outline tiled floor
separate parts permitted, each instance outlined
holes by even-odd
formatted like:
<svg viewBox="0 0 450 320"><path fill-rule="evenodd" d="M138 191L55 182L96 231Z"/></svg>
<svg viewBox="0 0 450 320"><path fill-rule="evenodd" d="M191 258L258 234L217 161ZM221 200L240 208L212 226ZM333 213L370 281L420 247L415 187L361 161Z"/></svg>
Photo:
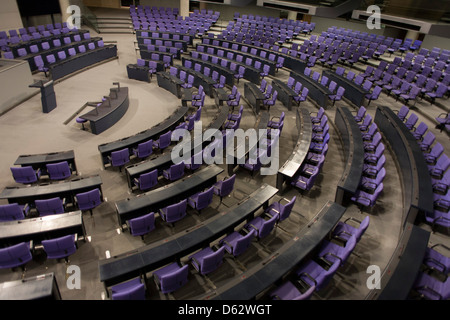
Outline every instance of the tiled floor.
<svg viewBox="0 0 450 320"><path fill-rule="evenodd" d="M74 149L81 176L99 174L103 182L102 190L107 200L95 209L92 218L88 213L83 216L89 241L79 243L78 251L70 258L70 263L79 266L81 271L81 289L69 290L66 285L66 264L46 259L44 254L38 254L27 267L26 276L32 276L55 271L63 299L86 300L98 300L105 299L104 287L99 280L98 261L106 258L107 254L115 256L157 241L178 233L228 209L257 188L262 182L275 186L276 176L252 175L239 168L235 189L232 194L221 204L216 196L212 204L199 215L190 209L186 218L172 228L157 218L156 229L143 239L131 236L128 230L121 232L116 217L114 202L136 196L137 192L130 194L124 173L112 168L102 169L98 148L99 144L123 138L151 127L163 120L175 110L181 102L168 92L158 87L155 80L150 84L128 79L125 65L135 63L137 56L134 47L134 36L123 34L101 34L105 41L116 41L120 58L93 68L57 84L55 88L59 107L49 114L41 114L40 109L40 97L36 96L27 101L0 117L0 129L2 157L0 163L0 187L15 186L9 170L18 155L49 152ZM273 198L274 202L282 197L291 198L296 194L297 200L290 218L280 224L281 228L262 241L254 241L248 251L237 259L226 256L224 264L215 272L205 278L190 268L188 284L173 294L163 295L156 288L150 275L147 290L149 299L194 299L215 287L219 287L250 268L255 263L278 249L310 220L328 200L334 200L337 184L343 172L344 154L341 142L335 128L331 125L329 149L323 169L313 189L304 194L293 188L288 188ZM387 150L385 189L371 213L360 211L356 205L350 203L343 218L354 217L360 220L370 215L370 226L346 264L323 291L314 294L313 299L348 300L363 300L369 291L366 285L368 265L378 265L382 270L389 261L398 241L402 207L402 193L399 174L389 150ZM130 88L130 107L124 117L112 128L97 136L83 130L73 121L63 125L86 101L98 101L109 89L115 80ZM271 117L286 112L286 121L280 140L280 166L288 158L297 141L295 111L289 111L278 101L270 111ZM418 113L420 120L427 123L447 152L450 148L450 142L447 135L434 129L434 117L450 108L447 99L441 99L438 106L419 100L413 110ZM379 99L368 106L368 112L374 117L377 105L387 105L394 109L400 108L402 104L383 92ZM258 120L244 100L240 100L244 103L243 119L240 127L244 129L253 128ZM218 111L213 99L207 98L202 116L203 126L207 125ZM20 271L0 270L0 282L21 279ZM430 243L449 243L448 236L433 232ZM302 103L301 107L315 113L318 108L311 100ZM276 79L287 80L290 71L282 68L276 75ZM326 111L330 124L334 123L335 107L330 107ZM365 64L359 63L353 67L360 73L365 69ZM356 108L345 100L335 104ZM245 80L240 80L238 88L243 94ZM314 70L322 70L319 65ZM389 60L394 57L382 57Z"/></svg>

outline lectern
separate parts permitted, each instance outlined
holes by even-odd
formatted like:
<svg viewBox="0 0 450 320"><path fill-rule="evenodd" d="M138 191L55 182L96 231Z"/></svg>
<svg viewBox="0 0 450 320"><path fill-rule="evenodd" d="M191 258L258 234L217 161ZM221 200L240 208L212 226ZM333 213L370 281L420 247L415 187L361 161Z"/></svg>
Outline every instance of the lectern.
<svg viewBox="0 0 450 320"><path fill-rule="evenodd" d="M43 113L48 113L53 110L57 106L56 101L56 96L54 90L53 80L45 82L45 81L41 80L37 81L28 87L36 88L40 88L41 92L41 96L42 108Z"/></svg>

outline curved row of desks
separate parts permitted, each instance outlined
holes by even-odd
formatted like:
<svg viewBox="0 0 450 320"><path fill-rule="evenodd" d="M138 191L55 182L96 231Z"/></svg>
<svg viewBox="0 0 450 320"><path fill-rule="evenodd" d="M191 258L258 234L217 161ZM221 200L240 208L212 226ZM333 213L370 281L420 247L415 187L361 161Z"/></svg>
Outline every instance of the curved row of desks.
<svg viewBox="0 0 450 320"><path fill-rule="evenodd" d="M214 300L250 300L254 299L291 272L310 254L332 230L345 213L346 208L339 205L333 202L327 202L319 212L296 234L289 240L278 250L272 253L255 266L241 274L225 285L203 295L197 299Z"/></svg>
<svg viewBox="0 0 450 320"><path fill-rule="evenodd" d="M131 149L137 147L139 143L145 142L150 139L156 139L162 134L169 131L174 129L183 121L188 111L188 107L180 106L175 112L162 122L155 126L147 130L138 133L132 136L128 137L115 141L99 145L98 147L101 157L103 168L109 163L108 157L112 152L120 150L127 148Z"/></svg>
<svg viewBox="0 0 450 320"><path fill-rule="evenodd" d="M232 63L236 63L236 74L240 68L240 67L244 67L244 71L243 78L247 80L256 84L260 84L261 80L260 73L264 70L258 69L251 65L246 64L245 61L240 62L234 59L230 59L226 57L221 57L215 54L212 54L195 51L191 51L190 53L192 57L193 52L196 52L200 58L200 60L211 63L212 65L219 66L223 61L227 61L227 65L226 69L229 69L232 73L232 71L229 67ZM212 57L218 57L218 63L213 63L211 60ZM203 57L208 57L208 60L203 60Z"/></svg>
<svg viewBox="0 0 450 320"><path fill-rule="evenodd" d="M209 125L203 132L202 137L204 138L199 140L194 138L188 141L182 141L180 146L183 151L192 155L198 151L203 149L207 144L209 144L217 131L221 131L222 127L228 117L229 109L228 104L220 108L219 112ZM134 178L138 178L142 174L150 172L157 169L159 173L168 168L173 164L172 156L171 152L167 152L155 158L125 167L125 172L127 179L129 189L132 190L134 184L133 183Z"/></svg>
<svg viewBox="0 0 450 320"><path fill-rule="evenodd" d="M309 90L308 97L315 101L319 107L323 107L326 110L330 100L329 96L333 93L326 87L322 85L318 82L313 80L312 78L307 76L303 73L291 71L289 76L302 83L303 87L307 87Z"/></svg>
<svg viewBox="0 0 450 320"><path fill-rule="evenodd" d="M158 44L157 40L162 41L162 44L167 41L174 43L180 43L184 51L186 51L189 43L189 41L180 39L181 40L169 39L161 38L145 37L141 36L137 36L137 41L139 45L144 45L151 44L156 45ZM144 41L144 40L148 40L149 41ZM146 43L146 42L150 42L151 43Z"/></svg>
<svg viewBox="0 0 450 320"><path fill-rule="evenodd" d="M343 174L338 184L336 192L335 201L340 204L346 204L351 196L355 194L359 186L361 179L363 170L364 158L364 145L360 129L351 112L347 107L338 106L336 110L335 119L335 124L338 130L341 141L344 149L345 167Z"/></svg>
<svg viewBox="0 0 450 320"><path fill-rule="evenodd" d="M156 212L160 209L176 203L210 187L217 182L217 176L223 172L223 169L214 165L210 165L191 174L179 180L172 182L166 186L155 189L139 195L133 198L128 198L115 203L116 211L119 225L123 230L123 225L129 220L146 214L150 212Z"/></svg>
<svg viewBox="0 0 450 320"><path fill-rule="evenodd" d="M37 39L33 39L29 41L25 42L21 42L16 44L12 44L8 45L8 46L13 53L16 58L18 55L18 50L21 48L26 48L27 52L31 52L30 47L33 45L37 45L43 51L42 44L47 41L52 49L53 45L53 40L60 40L61 43L64 43L64 38L67 37L71 38L72 43L75 39L74 36L89 33L89 31L80 29L81 30L72 30L66 33L62 33L58 35L53 35L46 37L42 36L41 38Z"/></svg>
<svg viewBox="0 0 450 320"><path fill-rule="evenodd" d="M393 110L388 107L383 106L379 106L376 111L374 120L385 139L391 147L398 170L400 174L404 201L404 210L402 218L403 223L406 224L406 222L415 223L419 215L434 212L433 201L433 191L430 173L422 152L416 140L409 130L399 118Z"/></svg>
<svg viewBox="0 0 450 320"><path fill-rule="evenodd" d="M295 175L300 168L304 161L309 150L310 145L312 140L312 124L309 111L305 108L298 108L296 114L296 123L298 135L297 143L288 159L280 168L277 173L276 187L282 192L284 182L289 182Z"/></svg>
<svg viewBox="0 0 450 320"><path fill-rule="evenodd" d="M106 289L111 286L138 276L145 275L145 274L183 257L199 249L208 245L222 236L233 231L236 226L245 221L253 218L254 213L262 207L267 207L269 201L276 193L278 189L265 184L257 190L242 200L235 206L231 208L227 211L219 214L183 232L159 241L105 260L99 260L99 266L100 280L104 285Z"/></svg>
<svg viewBox="0 0 450 320"><path fill-rule="evenodd" d="M176 40L181 40L185 41L190 45L192 45L193 41L193 36L186 33L185 34L181 33L166 31L154 31L136 30L136 37L143 37L144 39L150 37L154 38L158 38L168 40L173 40L175 35L180 37L180 39L175 39ZM165 38L164 35L168 35L168 38Z"/></svg>
<svg viewBox="0 0 450 320"><path fill-rule="evenodd" d="M292 110L292 104L296 102L294 102L294 97L298 96L299 94L297 93L291 88L287 86L287 83L278 79L272 79L272 83L273 90L277 91L278 95L277 99L282 102L285 107L290 111Z"/></svg>
<svg viewBox="0 0 450 320"><path fill-rule="evenodd" d="M203 70L204 66L210 68L211 72L216 70L219 74L224 76L226 80L226 85L232 87L234 83L234 76L235 72L234 72L228 68L223 67L220 65L215 64L210 61L206 61L199 59L191 57L187 57L183 56L182 59L182 63L184 67L185 65L185 61L191 61L193 67L196 63L201 65Z"/></svg>
<svg viewBox="0 0 450 320"><path fill-rule="evenodd" d="M248 58L253 60L251 61L259 61L261 64L261 70L264 64L270 66L269 74L274 76L276 71L276 62L250 53L241 51L237 49L236 50L219 46L215 46L210 44L205 44L197 44L196 49L198 52L209 53L208 49L210 49L212 55L218 55L218 50L222 50L224 54L223 57L226 57L228 53L232 53L234 56L241 55L244 61ZM198 50L202 45L206 50L204 51Z"/></svg>
<svg viewBox="0 0 450 320"><path fill-rule="evenodd" d="M266 49L260 46L258 46L222 39L215 39L203 38L202 43L207 45L213 41L220 47L224 47L224 43L228 43L228 48L232 48L233 45L238 45L238 50L242 51L242 47L246 47L250 50L255 49L257 55L260 55L261 51L267 52L267 55L271 54L275 54L275 61L277 61L279 57L284 57L284 62L283 66L286 68L299 73L303 73L307 66L307 62L303 60L296 56L295 57L291 55L269 49Z"/></svg>
<svg viewBox="0 0 450 320"><path fill-rule="evenodd" d="M336 82L338 87L340 86L345 88L344 97L346 98L357 107L363 106L366 100L366 95L370 93L370 92L362 88L363 87L356 84L356 83L347 79L347 78L337 74L331 70L323 70L322 75L328 77L329 81L333 81Z"/></svg>
<svg viewBox="0 0 450 320"><path fill-rule="evenodd" d="M238 145L234 146L234 142L233 144L234 148L229 149L227 145L227 172L229 176L232 176L239 164L244 164L248 158L249 154L258 148L261 148L260 144L260 140L267 138L267 131L262 134L263 130L267 130L267 126L270 119L270 113L265 111L260 113L257 126L255 128L255 136L245 135ZM238 134L237 132L233 141L235 141Z"/></svg>
<svg viewBox="0 0 450 320"><path fill-rule="evenodd" d="M398 243L393 254L381 276L379 285L381 289L372 289L365 299L394 300L402 300L407 299L419 272L428 246L430 233L416 225L420 220L420 216L433 210L433 192L431 180L425 160L417 142L405 125L389 107L379 106L376 111L374 120L383 136L389 145L400 176L403 198L402 223Z"/></svg>
<svg viewBox="0 0 450 320"><path fill-rule="evenodd" d="M90 38L76 42L72 42L72 43L67 45L63 45L59 47L53 47L47 50L40 51L37 53L30 53L27 55L22 57L18 57L16 59L27 60L30 66L30 70L33 72L39 69L38 68L35 62L34 57L41 55L43 58L53 54L56 58L59 51L64 51L66 54L66 56L70 56L69 51L70 47L75 49L82 45L88 46L88 43L92 42L96 43L103 39L100 37L93 37L95 38ZM45 62L45 58L43 59Z"/></svg>

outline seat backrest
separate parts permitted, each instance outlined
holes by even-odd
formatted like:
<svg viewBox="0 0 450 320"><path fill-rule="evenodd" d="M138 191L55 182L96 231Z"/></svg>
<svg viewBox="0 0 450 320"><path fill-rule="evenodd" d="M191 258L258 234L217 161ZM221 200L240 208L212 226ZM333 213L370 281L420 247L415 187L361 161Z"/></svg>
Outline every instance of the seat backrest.
<svg viewBox="0 0 450 320"><path fill-rule="evenodd" d="M64 213L64 209L62 201L59 197L54 197L54 198L43 200L35 200L35 205L38 212L40 216L44 216L54 214Z"/></svg>
<svg viewBox="0 0 450 320"><path fill-rule="evenodd" d="M280 207L281 211L279 216L279 220L282 221L288 218L291 212L296 200L296 196L295 196L285 205L280 205Z"/></svg>
<svg viewBox="0 0 450 320"><path fill-rule="evenodd" d="M166 221L169 222L177 221L186 215L187 200L185 199L180 202L169 206L166 209Z"/></svg>
<svg viewBox="0 0 450 320"><path fill-rule="evenodd" d="M47 255L51 255L52 253L59 254L57 253L64 254L65 254L69 252L73 252L76 248L75 243L75 236L71 234L57 238L48 240L43 240L42 243L44 250L47 254Z"/></svg>
<svg viewBox="0 0 450 320"><path fill-rule="evenodd" d="M88 210L94 208L100 204L101 202L101 195L100 190L97 188L86 192L80 193L75 195L77 202L78 206L80 210Z"/></svg>
<svg viewBox="0 0 450 320"><path fill-rule="evenodd" d="M71 172L69 165L67 161L62 161L62 162L46 164L47 171L49 175L50 179L57 179L55 180L64 179L70 177L72 173Z"/></svg>
<svg viewBox="0 0 450 320"><path fill-rule="evenodd" d="M169 145L170 145L172 133L173 132L169 131L160 136L159 141L160 139L160 148L167 147Z"/></svg>
<svg viewBox="0 0 450 320"><path fill-rule="evenodd" d="M22 242L11 246L0 249L0 268L11 268L23 265L24 264L32 259L30 248L26 242Z"/></svg>
<svg viewBox="0 0 450 320"><path fill-rule="evenodd" d="M37 182L38 178L35 171L34 170L31 166L26 166L22 167L10 167L14 180L19 183L32 183Z"/></svg>
<svg viewBox="0 0 450 320"><path fill-rule="evenodd" d="M143 158L147 157L152 154L153 150L153 140L151 139L149 140L138 144L137 153L137 154L139 158Z"/></svg>
<svg viewBox="0 0 450 320"><path fill-rule="evenodd" d="M279 216L275 215L273 217L268 220L266 220L260 229L258 234L258 238L263 238L270 234L270 233L273 229L278 217Z"/></svg>
<svg viewBox="0 0 450 320"><path fill-rule="evenodd" d="M141 190L146 190L154 186L158 183L158 173L157 169L154 170L143 174L139 176L139 186Z"/></svg>
<svg viewBox="0 0 450 320"><path fill-rule="evenodd" d="M226 196L230 194L234 188L235 178L236 178L236 174L233 174L232 176L222 181L221 180L219 195L223 197Z"/></svg>
<svg viewBox="0 0 450 320"><path fill-rule="evenodd" d="M233 256L237 256L241 254L247 250L251 242L255 235L256 232L253 228L249 233L238 240L235 245L233 249Z"/></svg>
<svg viewBox="0 0 450 320"><path fill-rule="evenodd" d="M187 281L188 275L188 264L187 264L170 273L165 275L162 279L160 279L161 288L162 292L172 292L184 285Z"/></svg>
<svg viewBox="0 0 450 320"><path fill-rule="evenodd" d="M16 203L12 203L10 204L0 205L0 221L23 220L25 217L24 213L21 207Z"/></svg>
<svg viewBox="0 0 450 320"><path fill-rule="evenodd" d="M111 159L113 167L114 166L120 166L130 161L129 154L129 150L128 148L124 148L124 149L112 152L111 155Z"/></svg>
<svg viewBox="0 0 450 320"><path fill-rule="evenodd" d="M203 263L201 266L200 272L203 274L206 274L211 272L218 268L222 263L223 262L223 258L225 251L225 247L223 246L216 251L207 256L203 258Z"/></svg>
<svg viewBox="0 0 450 320"><path fill-rule="evenodd" d="M150 231L154 228L155 222L155 214L152 212L145 215L132 219L131 218L128 222L130 227L130 231L132 235L138 234L140 235L141 233Z"/></svg>
<svg viewBox="0 0 450 320"><path fill-rule="evenodd" d="M211 187L205 191L201 192L198 197L198 200L197 209L202 209L210 205L212 201L214 189L214 187Z"/></svg>

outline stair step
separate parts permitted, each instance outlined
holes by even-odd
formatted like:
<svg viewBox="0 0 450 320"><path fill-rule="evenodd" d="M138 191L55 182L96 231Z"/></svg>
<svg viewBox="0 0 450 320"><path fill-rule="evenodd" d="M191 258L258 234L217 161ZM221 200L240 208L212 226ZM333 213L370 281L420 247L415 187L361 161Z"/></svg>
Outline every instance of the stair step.
<svg viewBox="0 0 450 320"><path fill-rule="evenodd" d="M131 18L126 18L110 17L97 17L97 20L122 20L131 21Z"/></svg>
<svg viewBox="0 0 450 320"><path fill-rule="evenodd" d="M99 33L102 34L131 34L134 32L130 31L103 31L101 29Z"/></svg>
<svg viewBox="0 0 450 320"><path fill-rule="evenodd" d="M97 21L97 24L112 24L117 25L115 24L120 25L132 25L132 23L130 22L121 22L113 21L115 22L111 21L105 21L103 22Z"/></svg>

